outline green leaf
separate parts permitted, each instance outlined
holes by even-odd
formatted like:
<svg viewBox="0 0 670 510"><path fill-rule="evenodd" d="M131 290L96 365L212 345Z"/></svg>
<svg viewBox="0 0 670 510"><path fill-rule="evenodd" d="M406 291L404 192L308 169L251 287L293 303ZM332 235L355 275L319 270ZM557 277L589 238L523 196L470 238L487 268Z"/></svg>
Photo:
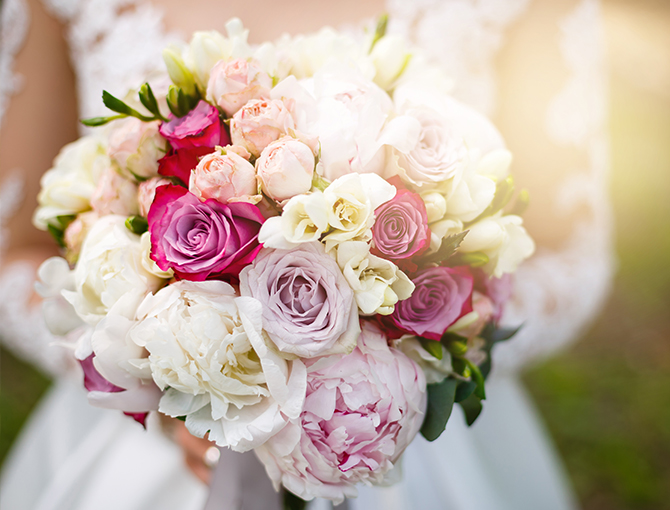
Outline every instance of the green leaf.
<svg viewBox="0 0 670 510"><path fill-rule="evenodd" d="M96 127L104 125L114 120L126 117L126 115L114 115L116 116L96 117L85 119L81 119L80 122L84 125L90 127Z"/></svg>
<svg viewBox="0 0 670 510"><path fill-rule="evenodd" d="M452 368L454 372L466 378L470 377L471 373L470 369L464 358L452 356Z"/></svg>
<svg viewBox="0 0 670 510"><path fill-rule="evenodd" d="M132 216L128 217L125 223L126 227L132 232L138 235L140 235L148 231L148 223L147 219L141 216Z"/></svg>
<svg viewBox="0 0 670 510"><path fill-rule="evenodd" d="M420 264L433 263L438 263L449 259L456 251L470 230L466 230L464 231L447 237L443 239L439 249L434 253L421 258L420 260Z"/></svg>
<svg viewBox="0 0 670 510"><path fill-rule="evenodd" d="M158 103L150 86L149 83L144 83L140 88L139 92L139 96L140 100L145 107L153 114L158 118L164 121L168 120L164 118L160 111Z"/></svg>
<svg viewBox="0 0 670 510"><path fill-rule="evenodd" d="M51 224L47 224L47 229L60 248L65 248L64 235L64 231L55 226Z"/></svg>
<svg viewBox="0 0 670 510"><path fill-rule="evenodd" d="M184 422L186 421L186 416L177 416L176 419L181 421Z"/></svg>
<svg viewBox="0 0 670 510"><path fill-rule="evenodd" d="M439 383L427 385L427 393L428 401L425 419L421 428L421 434L429 441L433 441L437 439L445 429L453 408L456 390L458 382L452 378L448 378Z"/></svg>
<svg viewBox="0 0 670 510"><path fill-rule="evenodd" d="M423 348L434 357L439 360L443 360L443 351L442 346L440 342L420 337L419 340Z"/></svg>
<svg viewBox="0 0 670 510"><path fill-rule="evenodd" d="M373 38L369 51L370 53L378 41L386 34L388 23L388 14L382 14L378 19Z"/></svg>
<svg viewBox="0 0 670 510"><path fill-rule="evenodd" d="M131 116L139 119L145 122L156 120L152 117L144 116L121 100L117 98L103 89L103 102L105 106L111 110L126 116Z"/></svg>
<svg viewBox="0 0 670 510"><path fill-rule="evenodd" d="M460 381L456 389L455 402L459 403L460 402L468 398L474 391L477 386L477 384L471 381Z"/></svg>
<svg viewBox="0 0 670 510"><path fill-rule="evenodd" d="M480 399L473 393L467 398L459 402L459 404L462 408L464 412L467 425L470 426L474 423L480 414L482 410L482 404Z"/></svg>
<svg viewBox="0 0 670 510"><path fill-rule="evenodd" d="M313 187L321 191L323 191L330 185L329 181L325 179L316 172L314 172L313 177L312 183L312 187Z"/></svg>
<svg viewBox="0 0 670 510"><path fill-rule="evenodd" d="M285 489L283 489L283 504L284 510L303 510L306 508L307 502L301 498Z"/></svg>

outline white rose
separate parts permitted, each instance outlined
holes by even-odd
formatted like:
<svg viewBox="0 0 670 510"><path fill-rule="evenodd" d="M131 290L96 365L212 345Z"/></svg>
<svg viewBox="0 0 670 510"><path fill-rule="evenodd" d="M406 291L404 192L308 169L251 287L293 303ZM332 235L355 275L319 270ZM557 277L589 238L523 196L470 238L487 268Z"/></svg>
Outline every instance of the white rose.
<svg viewBox="0 0 670 510"><path fill-rule="evenodd" d="M314 154L308 146L300 141L289 137L284 137L270 144L264 149L256 163L256 167L258 180L264 193L275 200L281 202L300 194L308 192L311 188L315 164Z"/></svg>
<svg viewBox="0 0 670 510"><path fill-rule="evenodd" d="M290 249L301 243L307 243L319 240L321 236L328 228L328 206L322 192L316 191L312 193L294 196L284 205L282 215L267 219L262 226L259 235L259 240L266 248L283 249Z"/></svg>
<svg viewBox="0 0 670 510"><path fill-rule="evenodd" d="M410 297L414 289L414 285L409 279L396 265L389 261L371 254L368 243L360 241L351 241L342 243L337 246L337 261L347 281L353 290L356 301L361 312L366 315L378 314L387 315L393 313L395 304L399 301Z"/></svg>
<svg viewBox="0 0 670 510"><path fill-rule="evenodd" d="M110 165L104 142L96 135L88 135L63 147L54 161L54 166L43 175L41 181L41 188L38 198L38 206L33 218L34 225L39 229L46 230L48 224L59 226L56 220L58 216L77 214L90 209L90 199L96 187L96 183L101 172Z"/></svg>
<svg viewBox="0 0 670 510"><path fill-rule="evenodd" d="M158 133L159 121L145 122L133 117L126 118L114 121L111 125L108 140L108 153L113 162L117 164L122 174L130 178L137 178L144 179L156 176L159 166L158 162L167 152L167 141Z"/></svg>
<svg viewBox="0 0 670 510"><path fill-rule="evenodd" d="M109 313L133 319L137 307L146 294L155 291L164 281L149 272L142 266L142 251L140 243L140 237L130 232L125 225L125 216L109 215L101 218L92 226L84 242L74 271L75 283L75 291L63 291L63 295L74 307L80 317L89 324L95 325Z"/></svg>
<svg viewBox="0 0 670 510"><path fill-rule="evenodd" d="M535 249L535 244L522 225L522 220L519 216L513 215L502 216L501 212L494 216L485 218L469 227L469 232L459 247L459 251L464 253L473 252L482 252L489 257L489 262L482 268L487 272L499 279L503 274L515 272L519 264L533 254Z"/></svg>
<svg viewBox="0 0 670 510"><path fill-rule="evenodd" d="M374 222L374 212L379 206L393 198L396 193L395 187L376 174L362 174L352 173L339 178L334 181L324 190L323 194L328 210L328 224L332 227L333 231L326 235L323 240L326 244L327 251L340 242L352 240L369 240L371 235L370 230Z"/></svg>
<svg viewBox="0 0 670 510"><path fill-rule="evenodd" d="M251 297L237 297L232 286L220 281L191 282L183 280L162 289L154 295L148 296L137 311L141 321L130 333L136 344L146 348L154 381L158 386L167 390L160 403L160 411L171 416L186 416L186 427L199 438L209 431L209 438L221 446L228 446L237 451L247 451L260 445L284 427L290 419L296 419L302 410L306 386L306 370L301 360L287 361L268 348L262 332L262 304Z"/></svg>

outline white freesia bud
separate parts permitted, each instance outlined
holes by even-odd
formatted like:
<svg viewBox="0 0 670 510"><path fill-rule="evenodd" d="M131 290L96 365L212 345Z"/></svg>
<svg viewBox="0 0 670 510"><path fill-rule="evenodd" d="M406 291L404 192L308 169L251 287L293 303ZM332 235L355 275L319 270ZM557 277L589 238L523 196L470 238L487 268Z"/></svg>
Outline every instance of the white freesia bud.
<svg viewBox="0 0 670 510"><path fill-rule="evenodd" d="M393 84L400 76L407 65L411 57L411 53L408 51L406 39L400 36L394 35L386 35L377 41L374 47L370 53L370 56L375 66L376 71L374 79L375 83L385 90L390 90Z"/></svg>
<svg viewBox="0 0 670 510"><path fill-rule="evenodd" d="M103 170L109 166L109 159L106 155L106 148L102 140L98 136L88 135L63 147L54 161L54 166L41 177L41 189L37 198L39 206L35 212L33 222L36 227L42 230L46 230L48 224L57 225L56 217L60 216L77 214L90 209L90 199L96 187L96 183Z"/></svg>
<svg viewBox="0 0 670 510"><path fill-rule="evenodd" d="M275 200L280 202L311 190L315 164L314 154L308 146L297 140L286 136L268 145L263 151L257 162L257 173L259 182L264 193Z"/></svg>
<svg viewBox="0 0 670 510"><path fill-rule="evenodd" d="M499 279L503 274L515 272L519 264L533 254L535 249L535 244L522 225L522 220L519 216L513 215L502 216L499 212L496 216L485 218L470 227L470 231L459 247L459 251L464 253L473 252L482 252L489 257L489 262L482 268L488 273Z"/></svg>
<svg viewBox="0 0 670 510"><path fill-rule="evenodd" d="M366 315L378 314L385 315L393 313L395 304L399 301L410 297L414 289L414 285L409 279L396 265L389 261L371 254L368 243L361 241L351 241L342 243L337 246L337 261L346 279L353 290L356 301L361 312Z"/></svg>
<svg viewBox="0 0 670 510"><path fill-rule="evenodd" d="M184 61L193 74L197 83L202 90L205 90L210 76L210 71L218 61L229 57L232 50L232 42L217 31L198 31L194 33L187 50Z"/></svg>
<svg viewBox="0 0 670 510"><path fill-rule="evenodd" d="M193 75L186 65L182 56L181 49L175 46L168 46L163 51L163 59L166 65L168 73L172 81L176 86L181 88L186 94L191 95L195 94L196 88L195 79Z"/></svg>
<svg viewBox="0 0 670 510"><path fill-rule="evenodd" d="M438 192L432 191L434 192L429 192L421 193L421 197L426 205L427 216L429 224L440 220L445 216L447 209L447 201L443 194Z"/></svg>

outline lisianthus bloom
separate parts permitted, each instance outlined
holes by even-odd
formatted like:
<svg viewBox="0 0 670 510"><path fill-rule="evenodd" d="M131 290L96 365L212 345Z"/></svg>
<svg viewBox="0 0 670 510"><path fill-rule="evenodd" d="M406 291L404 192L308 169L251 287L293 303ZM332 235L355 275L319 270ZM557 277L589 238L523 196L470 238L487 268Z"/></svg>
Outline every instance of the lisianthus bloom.
<svg viewBox="0 0 670 510"><path fill-rule="evenodd" d="M169 121L161 124L159 131L162 136L167 139L173 149L177 150L184 149L191 149L195 147L214 147L218 145L228 145L230 139L219 118L218 110L206 102L201 100L194 109L181 118L172 116Z"/></svg>
<svg viewBox="0 0 670 510"><path fill-rule="evenodd" d="M417 364L401 352L388 346L386 337L374 326L368 323L363 327L356 350L347 355L335 355L308 362L307 393L303 413L256 451L277 489L280 484L307 501L320 496L340 503L345 497L356 497L356 483L379 484L418 432L423 422L426 404L426 382L422 371Z"/></svg>
<svg viewBox="0 0 670 510"><path fill-rule="evenodd" d="M461 266L456 268L444 267L435 267L422 270L412 278L415 288L411 296L407 299L398 303L393 314L389 316L394 325L402 331L419 336L439 341L448 328L458 320L463 315L472 311L472 296L474 281L468 266Z"/></svg>
<svg viewBox="0 0 670 510"><path fill-rule="evenodd" d="M240 288L242 295L253 297L263 303L263 326L268 335L280 351L304 357L312 357L334 352L347 352L353 349L360 330L357 307L353 292L335 261L326 254L322 245L318 242L303 244L292 250L263 249L252 265L244 269L240 275Z"/></svg>
<svg viewBox="0 0 670 510"><path fill-rule="evenodd" d="M172 185L167 185L156 188L156 195L148 215L149 230L151 234L152 258L162 270L173 269L178 277L198 281L223 275L237 275L241 269L252 261L260 249L258 234L264 219L257 207L248 203L233 203L226 205L210 199L203 202L183 187Z"/></svg>
<svg viewBox="0 0 670 510"><path fill-rule="evenodd" d="M288 420L297 418L304 404L306 369L300 360L287 361L267 346L262 334L262 305L250 297L238 297L232 286L220 281L191 282L178 281L147 297L138 310L139 323L129 333L136 344L146 349L153 379L160 388L167 390L161 399L159 410L171 416L186 416L186 427L199 438L209 431L209 439L221 446L228 446L237 451L244 451L257 447L287 424Z"/></svg>

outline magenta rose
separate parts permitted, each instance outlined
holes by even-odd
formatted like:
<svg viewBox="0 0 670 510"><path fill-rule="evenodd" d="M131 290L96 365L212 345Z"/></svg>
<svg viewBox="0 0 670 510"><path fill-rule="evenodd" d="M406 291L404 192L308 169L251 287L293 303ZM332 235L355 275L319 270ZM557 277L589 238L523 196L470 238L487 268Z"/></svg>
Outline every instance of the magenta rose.
<svg viewBox="0 0 670 510"><path fill-rule="evenodd" d="M158 161L158 173L163 176L168 177L177 177L183 184L188 185L192 171L196 168L199 162L202 157L213 152L213 148L204 146L177 150L165 156Z"/></svg>
<svg viewBox="0 0 670 510"><path fill-rule="evenodd" d="M454 268L448 267L434 267L423 270L416 274L412 279L415 289L410 298L397 303L393 314L389 316L393 324L402 331L419 336L434 340L439 341L448 328L462 316L472 311L472 297L474 282L473 277L467 265Z"/></svg>
<svg viewBox="0 0 670 510"><path fill-rule="evenodd" d="M422 370L417 364L400 351L389 347L385 336L374 326L367 323L362 330L356 349L348 355L334 355L307 362L308 368L306 397L302 415L255 451L275 485L283 484L288 490L307 500L318 496L340 502L346 497L356 497L358 483L379 484L417 434L423 422L426 405L426 381Z"/></svg>
<svg viewBox="0 0 670 510"><path fill-rule="evenodd" d="M170 120L161 124L159 131L162 136L167 139L173 149L177 150L198 147L214 147L218 145L226 145L230 143L230 139L220 120L217 108L201 100L194 109L184 116L180 118L171 115Z"/></svg>
<svg viewBox="0 0 670 510"><path fill-rule="evenodd" d="M182 186L166 185L157 188L155 197L148 216L148 221L152 247L151 256L160 268L165 271L171 268L179 278L198 281L225 275L237 275L242 268L253 261L260 249L258 234L264 219L257 207L248 203L233 203L224 205L211 198L203 202Z"/></svg>
<svg viewBox="0 0 670 510"><path fill-rule="evenodd" d="M425 204L419 195L406 189L398 189L394 198L378 207L375 211L376 220L372 229L373 241L373 253L388 259L395 260L407 259L424 251L428 248L431 237Z"/></svg>
<svg viewBox="0 0 670 510"><path fill-rule="evenodd" d="M96 355L92 354L85 359L79 360L84 376L84 386L87 391L91 392L118 393L126 390L113 384L103 377L96 369L93 362ZM132 418L146 428L146 419L149 412L140 412L136 413L130 412L124 412L124 414Z"/></svg>

